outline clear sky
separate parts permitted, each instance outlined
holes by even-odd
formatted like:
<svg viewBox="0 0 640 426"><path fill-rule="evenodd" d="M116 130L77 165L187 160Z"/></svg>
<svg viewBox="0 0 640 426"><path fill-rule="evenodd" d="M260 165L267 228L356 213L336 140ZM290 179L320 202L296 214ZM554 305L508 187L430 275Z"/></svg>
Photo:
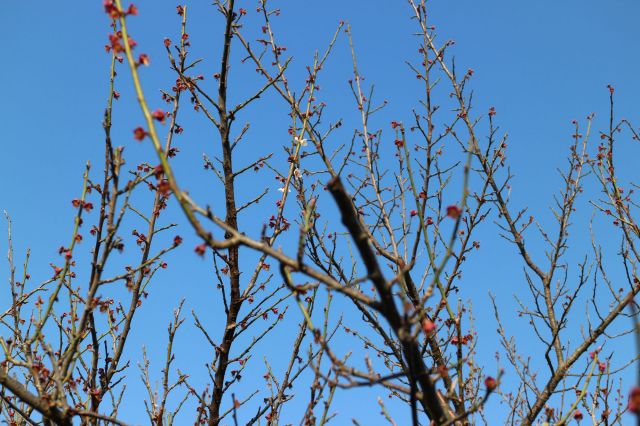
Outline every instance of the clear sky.
<svg viewBox="0 0 640 426"><path fill-rule="evenodd" d="M570 122L596 112L596 129L606 127L609 83L616 88L617 112L640 124L637 102L640 97L640 56L638 52L640 3L634 0L587 1L435 0L431 2L432 21L438 28L441 39L455 38L455 56L460 69L473 68L476 105L481 112L495 105L501 129L510 135L509 163L515 173L513 199L516 206L529 206L533 215L548 221L548 207L561 182L555 168L564 167L573 128ZM31 274L37 282L51 276L49 262L57 259L56 249L68 240L73 220L69 201L79 195L84 164L88 159L100 171L103 146L102 118L106 100L109 56L103 52L109 29L101 1L56 2L36 0L6 2L0 14L0 33L4 45L0 110L0 209L7 210L14 220L14 242L19 260L27 247L31 249ZM275 24L290 54L294 57L293 72L299 78L316 49L323 50L340 20L350 21L363 76L376 85L377 97L390 101L384 117L408 120L417 101L412 74L403 61L417 58L409 7L402 1L374 0L273 1L283 9ZM193 255L191 248L196 241L190 229L180 226L186 248L167 259L171 267L157 278L151 296L136 323L137 333L130 342L130 357L136 360L142 343L148 346L151 354L163 353L166 324L179 300L186 297L186 314L193 309L214 323L217 318L202 300L204 294L213 301L217 296L209 287L209 266ZM478 329L495 329L495 323L488 307L488 290L495 292L504 309L514 309L512 294L525 292L522 268L513 248L496 236L496 227L483 229L483 250L464 273L477 277L472 288L464 288L464 297L475 299ZM175 77L170 74L162 42L165 37L178 38L179 26L174 3L163 0L137 0L140 16L131 20L131 30L141 49L150 55L152 64L141 73L147 94L170 87ZM200 159L203 150L215 155L215 136L211 129L193 122L177 142L182 152L176 167L192 193L215 204L202 176ZM210 2L196 1L189 3L193 57L207 56L200 69L209 79L216 70L222 30L221 21ZM130 165L152 157L151 146L134 142L130 131L142 121L125 67L119 68L123 77L116 85L122 96L116 105L114 137L117 145L125 145ZM342 38L322 82L323 93L334 116L353 109L346 82L351 72L349 53ZM182 333L178 365L201 364L209 358L201 337L190 327ZM572 255L577 259L590 252L586 224L593 211L584 199L580 206L584 211L576 221L577 230ZM273 132L285 130L282 114L262 104L251 109L256 125ZM144 423L140 389L133 381L127 399L125 421ZM493 371L497 337L488 335L479 342L480 359ZM239 69L237 79L231 81L232 97L244 92L244 75L253 77L252 69ZM358 397L347 395L334 406L345 415L340 424L356 413L349 403ZM638 152L624 145L621 150L628 173L633 173ZM251 142L279 148L280 143L254 135ZM238 5L254 13L256 1L237 0ZM361 413L363 424L382 424L378 418ZM512 323L511 333L525 333L526 323ZM599 239L615 247L607 232L613 228L603 228ZM497 401L490 401L487 413L501 413ZM182 221L177 209L171 209L167 220ZM259 377L242 382L248 387L262 385ZM9 292L0 293L0 301L8 301ZM6 252L6 240L0 239L0 248ZM533 247L542 259L543 247ZM375 391L356 391L375 396ZM407 413L395 412L400 420ZM6 276L6 262L0 273Z"/></svg>

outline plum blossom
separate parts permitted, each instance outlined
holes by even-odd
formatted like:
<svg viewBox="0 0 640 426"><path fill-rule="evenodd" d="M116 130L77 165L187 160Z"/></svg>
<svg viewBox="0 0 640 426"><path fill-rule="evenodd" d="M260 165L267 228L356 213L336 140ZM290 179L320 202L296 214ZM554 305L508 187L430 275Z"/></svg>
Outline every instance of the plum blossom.
<svg viewBox="0 0 640 426"><path fill-rule="evenodd" d="M302 147L306 146L308 142L307 139L303 138L300 138L296 136L295 138L294 136L294 142Z"/></svg>

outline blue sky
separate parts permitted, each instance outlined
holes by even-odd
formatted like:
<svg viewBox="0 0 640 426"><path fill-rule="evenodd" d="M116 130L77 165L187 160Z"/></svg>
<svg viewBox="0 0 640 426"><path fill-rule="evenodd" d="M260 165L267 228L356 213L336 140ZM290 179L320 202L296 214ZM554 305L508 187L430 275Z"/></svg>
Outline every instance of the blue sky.
<svg viewBox="0 0 640 426"><path fill-rule="evenodd" d="M455 54L459 69L473 68L476 105L481 112L495 105L501 129L510 135L509 163L515 173L513 199L516 205L530 207L532 214L544 222L549 220L548 206L561 181L555 169L564 166L574 118L582 120L591 112L596 112L595 129L606 126L609 83L616 88L616 109L620 115L640 123L636 100L640 98L638 50L640 3L632 0L516 2L512 1L442 0L431 2L432 22L437 26L441 40L456 39ZM31 275L42 280L50 275L49 262L57 260L56 248L67 241L72 225L71 199L78 197L85 161L90 160L99 174L103 147L102 116L106 99L109 56L104 53L108 24L100 0L67 2L12 2L4 6L0 19L5 65L0 68L3 101L0 105L0 208L8 211L14 220L14 243L18 254L31 248ZM390 101L383 120L409 120L417 99L413 77L403 61L417 58L409 7L405 3L379 0L321 1L276 2L283 10L275 25L293 58L292 74L299 79L316 49L323 50L340 19L351 22L361 73L376 86L377 98ZM162 354L166 323L180 298L187 297L185 313L194 309L214 323L218 319L201 299L205 293L213 302L217 296L208 288L209 266L192 255L191 248L196 240L184 225L178 230L186 239L185 249L167 259L171 267L157 279L130 346L133 360L144 342L152 353ZM483 228L483 249L464 274L478 276L475 287L465 289L465 297L475 299L478 328L496 328L487 306L487 290L493 291L506 309L513 309L512 294L524 291L522 268L513 248L495 235L495 226ZM141 73L153 106L161 106L157 91L173 84L161 41L166 37L177 38L179 27L174 2L145 0L136 2L141 15L131 20L131 30L141 49L150 54L152 66ZM178 142L182 153L175 167L194 195L215 204L215 193L204 183L213 179L200 170L201 152L215 153L215 133L190 117ZM216 72L221 33L220 19L208 1L189 4L193 58L206 56L200 71L209 77ZM133 142L130 131L142 121L124 66L116 88L123 94L114 114L116 144L125 145L130 166L151 157L151 146ZM342 38L320 84L333 117L353 110L347 84L351 70L349 53ZM286 131L286 118L265 105L278 99L268 96L250 111L252 123L274 136ZM204 362L202 339L191 328L182 334L182 365ZM584 198L576 224L576 239L571 256L580 258L589 251L586 223L593 213ZM126 408L132 423L144 423L137 393L141 390L133 383ZM233 98L248 90L243 81L255 75L250 68L238 66L238 78L231 81ZM497 343L494 335L479 342L482 358L491 370ZM250 134L250 141L265 151L281 145L274 138ZM355 414L347 396L335 406L348 417ZM630 146L621 146L621 157L638 158ZM602 227L601 241L614 247L614 242ZM632 161L622 162L622 173L633 173ZM255 2L239 0L240 5L253 13ZM514 323L512 333L523 333L527 324ZM175 208L166 220L182 220ZM501 410L492 400L486 410ZM532 247L542 259L543 247ZM5 252L7 242L1 239L0 248ZM369 397L377 392L357 391ZM367 424L379 424L375 417ZM405 413L395 412L400 420Z"/></svg>

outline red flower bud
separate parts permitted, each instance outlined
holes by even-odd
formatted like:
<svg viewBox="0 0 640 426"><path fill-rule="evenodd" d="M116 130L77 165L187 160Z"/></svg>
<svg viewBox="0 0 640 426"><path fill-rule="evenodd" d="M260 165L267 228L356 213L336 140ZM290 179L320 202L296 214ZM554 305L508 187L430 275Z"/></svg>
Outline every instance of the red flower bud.
<svg viewBox="0 0 640 426"><path fill-rule="evenodd" d="M148 135L146 131L141 127L137 127L133 132L134 134L134 138L138 141L142 141Z"/></svg>
<svg viewBox="0 0 640 426"><path fill-rule="evenodd" d="M164 124L166 115L162 110L158 109L151 113L151 116L156 120L163 124Z"/></svg>
<svg viewBox="0 0 640 426"><path fill-rule="evenodd" d="M425 335L429 335L436 329L436 325L430 320L425 318L422 322L422 328Z"/></svg>
<svg viewBox="0 0 640 426"><path fill-rule="evenodd" d="M137 7L133 4L130 4L128 8L126 13L129 15L134 15L134 16L138 15L138 11Z"/></svg>
<svg viewBox="0 0 640 426"><path fill-rule="evenodd" d="M495 378L491 377L492 376L487 376L485 379L484 383L487 390L487 392L492 392L496 389L498 384Z"/></svg>
<svg viewBox="0 0 640 426"><path fill-rule="evenodd" d="M446 209L446 215L451 218L454 219L458 219L462 213L462 209L456 205L448 205Z"/></svg>
<svg viewBox="0 0 640 426"><path fill-rule="evenodd" d="M202 244L196 246L194 251L200 256L202 257L205 255L206 251L206 244L202 243Z"/></svg>
<svg viewBox="0 0 640 426"><path fill-rule="evenodd" d="M628 407L628 411L637 415L640 416L640 387L636 385L631 391L629 396Z"/></svg>
<svg viewBox="0 0 640 426"><path fill-rule="evenodd" d="M576 410L574 413L573 418L577 421L579 422L580 421L583 419L583 415L581 411L580 410Z"/></svg>
<svg viewBox="0 0 640 426"><path fill-rule="evenodd" d="M149 56L148 55L143 53L139 55L138 64L139 65L141 65L148 66L150 62Z"/></svg>

